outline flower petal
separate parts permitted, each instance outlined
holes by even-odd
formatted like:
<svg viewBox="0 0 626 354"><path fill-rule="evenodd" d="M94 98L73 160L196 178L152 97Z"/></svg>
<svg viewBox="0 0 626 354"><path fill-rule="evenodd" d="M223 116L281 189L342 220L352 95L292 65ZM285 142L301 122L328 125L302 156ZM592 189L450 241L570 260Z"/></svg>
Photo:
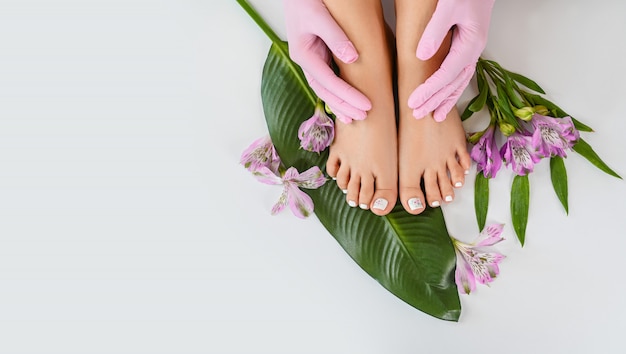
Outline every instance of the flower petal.
<svg viewBox="0 0 626 354"><path fill-rule="evenodd" d="M286 206L288 201L289 195L289 193L286 187L284 187L280 197L276 204L275 204L272 209L270 214L275 215L281 212Z"/></svg>
<svg viewBox="0 0 626 354"><path fill-rule="evenodd" d="M503 230L504 224L491 224L486 227L479 235L477 239L474 243L476 247L491 246L505 239L500 236Z"/></svg>
<svg viewBox="0 0 626 354"><path fill-rule="evenodd" d="M272 171L267 167L263 166L254 171L253 174L257 179L258 180L263 183L273 185L278 185L283 183L282 179L279 177Z"/></svg>
<svg viewBox="0 0 626 354"><path fill-rule="evenodd" d="M469 294L475 290L475 278L473 273L472 268L463 255L458 251L456 251L456 260L455 281L457 285L459 292L464 292L465 294Z"/></svg>
<svg viewBox="0 0 626 354"><path fill-rule="evenodd" d="M305 193L299 189L296 185L292 183L286 182L285 188L288 192L288 203L292 211L297 217L301 218L305 218L309 216L313 211L314 207L312 199Z"/></svg>
<svg viewBox="0 0 626 354"><path fill-rule="evenodd" d="M318 166L314 166L309 169L299 174L299 176L293 178L292 181L296 183L299 187L309 189L316 189L322 186L327 180L320 168Z"/></svg>
<svg viewBox="0 0 626 354"><path fill-rule="evenodd" d="M298 137L300 140L300 146L305 150L318 153L326 149L332 142L334 138L334 122L327 116L321 103L316 106L313 116L302 123L298 130Z"/></svg>
<svg viewBox="0 0 626 354"><path fill-rule="evenodd" d="M267 167L272 171L276 173L278 172L278 168L280 164L280 159L269 136L265 136L254 141L249 147L245 149L240 158L240 162L245 168L254 173L256 171L261 167Z"/></svg>

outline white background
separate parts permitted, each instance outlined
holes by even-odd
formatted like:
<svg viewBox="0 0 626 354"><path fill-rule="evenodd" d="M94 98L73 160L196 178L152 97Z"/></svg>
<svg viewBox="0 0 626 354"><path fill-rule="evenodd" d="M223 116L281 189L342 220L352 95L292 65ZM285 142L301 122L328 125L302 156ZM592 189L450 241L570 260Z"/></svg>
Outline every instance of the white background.
<svg viewBox="0 0 626 354"><path fill-rule="evenodd" d="M313 217L303 222L286 212L273 218L268 212L280 193L280 187L260 184L238 164L240 154L250 142L266 133L259 92L261 71L270 42L235 1L165 0L38 1L30 0L0 1L0 354L9 353L498 353L621 353L626 351L623 335L625 307L624 254L626 249L625 182L605 175L575 153L566 160L570 185L570 215L566 216L551 188L547 163L540 164L531 178L531 212L525 248L521 248L512 230L508 214L510 173L503 173L493 183L489 222L505 222L505 240L496 248L507 255L501 266L501 275L490 287L480 286L471 296L461 296L463 312L458 324L433 319L402 302L362 271ZM597 131L582 135L619 174L626 175L625 107L626 5L623 1L543 0L497 0L485 55L538 81L558 105ZM444 210L450 233L468 241L476 235L472 180ZM280 0L253 2L284 39L284 26ZM475 89L471 87L460 103L461 108Z"/></svg>

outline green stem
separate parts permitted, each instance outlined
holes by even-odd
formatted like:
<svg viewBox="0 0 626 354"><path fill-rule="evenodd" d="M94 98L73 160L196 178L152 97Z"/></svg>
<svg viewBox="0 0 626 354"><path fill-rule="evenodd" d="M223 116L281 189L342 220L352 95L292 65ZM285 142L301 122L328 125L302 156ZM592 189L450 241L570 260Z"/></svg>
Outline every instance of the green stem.
<svg viewBox="0 0 626 354"><path fill-rule="evenodd" d="M315 105L318 100L318 98L307 83L300 69L290 58L287 43L283 41L261 16L256 11L248 2L247 0L236 0L240 5L270 39L280 55L284 58L291 71L293 72L299 83L304 89L310 101Z"/></svg>
<svg viewBox="0 0 626 354"><path fill-rule="evenodd" d="M267 23L246 0L236 0L240 5L263 31L269 38L274 44L284 43Z"/></svg>

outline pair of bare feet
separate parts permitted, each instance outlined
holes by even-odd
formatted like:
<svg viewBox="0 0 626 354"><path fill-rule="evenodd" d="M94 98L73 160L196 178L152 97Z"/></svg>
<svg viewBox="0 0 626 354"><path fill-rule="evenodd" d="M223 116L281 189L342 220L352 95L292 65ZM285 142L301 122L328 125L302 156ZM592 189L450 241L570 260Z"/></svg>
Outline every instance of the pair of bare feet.
<svg viewBox="0 0 626 354"><path fill-rule="evenodd" d="M439 68L448 51L450 38L446 39L437 54L429 61L420 61L415 55L417 44L435 6L435 0L425 7L425 2L405 1L396 1L397 22L395 44L391 42L382 14L382 7L369 0L372 6L361 6L358 11L348 11L342 8L347 2L328 0L325 4L354 44L360 55L358 60L351 64L344 64L337 60L342 78L370 98L372 107L365 120L345 124L337 120L335 140L331 146L326 169L346 195L346 201L351 206L370 210L377 215L386 215L393 209L399 197L404 208L411 214L418 214L425 210L426 203L434 208L454 200L454 189L463 186L465 177L471 165L462 124L458 112L454 108L443 122L436 122L430 115L416 119L406 102L413 90ZM393 88L393 66L397 67L399 111L397 126Z"/></svg>

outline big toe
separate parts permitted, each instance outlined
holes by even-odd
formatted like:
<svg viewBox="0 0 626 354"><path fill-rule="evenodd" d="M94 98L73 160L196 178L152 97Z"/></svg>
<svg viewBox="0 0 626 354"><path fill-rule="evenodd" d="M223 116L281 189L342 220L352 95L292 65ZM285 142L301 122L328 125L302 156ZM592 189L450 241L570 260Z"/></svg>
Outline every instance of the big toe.
<svg viewBox="0 0 626 354"><path fill-rule="evenodd" d="M405 210L409 213L415 215L419 214L425 210L425 200L424 195L420 186L421 184L421 173L413 176L401 179L400 184L400 200Z"/></svg>
<svg viewBox="0 0 626 354"><path fill-rule="evenodd" d="M370 206L371 211L375 214L381 216L389 214L396 204L397 196L397 181L392 178L386 179L388 178L377 178L376 181L375 191Z"/></svg>

